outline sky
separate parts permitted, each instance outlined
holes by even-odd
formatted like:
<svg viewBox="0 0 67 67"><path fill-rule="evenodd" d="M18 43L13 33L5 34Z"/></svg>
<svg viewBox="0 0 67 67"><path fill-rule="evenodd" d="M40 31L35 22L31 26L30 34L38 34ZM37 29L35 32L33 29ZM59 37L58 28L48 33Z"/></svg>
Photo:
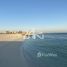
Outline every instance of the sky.
<svg viewBox="0 0 67 67"><path fill-rule="evenodd" d="M67 32L67 0L0 0L0 30L28 30L35 29L44 31L48 32L46 31L52 31L56 32L60 31L63 32Z"/></svg>

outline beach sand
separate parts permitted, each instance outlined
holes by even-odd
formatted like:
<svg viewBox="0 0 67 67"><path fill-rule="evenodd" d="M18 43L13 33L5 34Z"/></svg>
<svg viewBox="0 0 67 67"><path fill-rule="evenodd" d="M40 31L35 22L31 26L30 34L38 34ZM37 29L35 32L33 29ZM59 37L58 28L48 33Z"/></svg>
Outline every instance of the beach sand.
<svg viewBox="0 0 67 67"><path fill-rule="evenodd" d="M21 34L0 34L0 41L21 41L23 39L23 35Z"/></svg>

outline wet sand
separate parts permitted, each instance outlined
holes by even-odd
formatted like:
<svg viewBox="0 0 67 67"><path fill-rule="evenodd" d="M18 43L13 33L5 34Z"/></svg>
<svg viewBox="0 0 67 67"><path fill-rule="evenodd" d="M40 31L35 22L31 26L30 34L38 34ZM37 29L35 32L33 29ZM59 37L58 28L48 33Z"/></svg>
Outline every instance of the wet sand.
<svg viewBox="0 0 67 67"><path fill-rule="evenodd" d="M26 60L25 60L24 56L22 55L22 58L21 58L21 54L20 54L20 47L21 47L21 45L23 45L22 41L19 42L20 41L6 42L6 41L0 42L0 67L28 67ZM23 53L22 53L23 54Z"/></svg>

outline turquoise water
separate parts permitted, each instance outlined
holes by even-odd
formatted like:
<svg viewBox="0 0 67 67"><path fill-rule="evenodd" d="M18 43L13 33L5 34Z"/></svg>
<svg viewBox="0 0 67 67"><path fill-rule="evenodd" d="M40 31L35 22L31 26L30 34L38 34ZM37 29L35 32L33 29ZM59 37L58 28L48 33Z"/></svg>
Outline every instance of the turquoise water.
<svg viewBox="0 0 67 67"><path fill-rule="evenodd" d="M24 53L24 57L25 57L27 62L28 62L30 66L29 65L29 67L33 66L31 67L67 67L67 34L44 34L44 39L38 39L40 38L33 39L31 38L25 41L23 47L22 47L24 52L22 53ZM52 55L49 55L50 54Z"/></svg>

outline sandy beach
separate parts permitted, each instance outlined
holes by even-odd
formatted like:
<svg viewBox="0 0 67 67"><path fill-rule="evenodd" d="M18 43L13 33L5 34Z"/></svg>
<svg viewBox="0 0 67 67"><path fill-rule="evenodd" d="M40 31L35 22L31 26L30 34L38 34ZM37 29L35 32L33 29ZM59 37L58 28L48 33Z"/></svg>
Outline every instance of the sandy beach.
<svg viewBox="0 0 67 67"><path fill-rule="evenodd" d="M21 41L23 39L23 35L21 34L0 34L0 41Z"/></svg>

